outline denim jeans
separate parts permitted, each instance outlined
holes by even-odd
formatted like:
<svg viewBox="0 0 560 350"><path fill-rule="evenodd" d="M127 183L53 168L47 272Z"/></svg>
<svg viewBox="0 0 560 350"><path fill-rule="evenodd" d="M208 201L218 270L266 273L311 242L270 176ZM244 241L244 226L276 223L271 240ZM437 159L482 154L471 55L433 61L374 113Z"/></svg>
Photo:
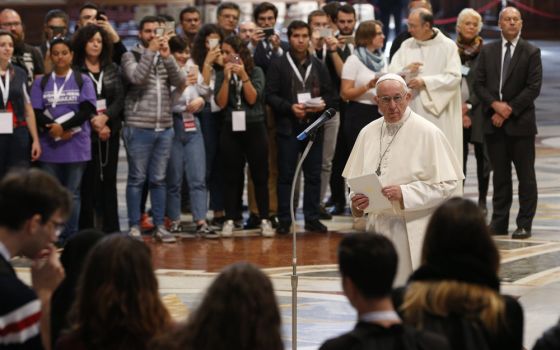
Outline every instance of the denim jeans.
<svg viewBox="0 0 560 350"><path fill-rule="evenodd" d="M187 179L193 219L195 222L206 219L207 209L206 166L206 159L204 141L200 127L200 122L198 118L195 118L196 124L196 131L188 132L184 130L182 118L174 115L174 130L175 134L174 138L167 170L167 216L172 220L180 220L181 198L181 189L184 173Z"/></svg>
<svg viewBox="0 0 560 350"><path fill-rule="evenodd" d="M153 219L154 225L163 225L164 219L166 196L166 169L170 154L174 133L173 128L168 128L162 131L156 131L152 129L147 129L125 126L122 133L125 147L127 152L128 168L128 176L126 192L127 207L130 227L139 225L141 213L140 206L142 191L146 178L148 179Z"/></svg>
<svg viewBox="0 0 560 350"><path fill-rule="evenodd" d="M207 185L210 197L209 208L214 211L220 211L224 210L224 191L223 166L219 149L219 139L221 130L222 116L222 112L211 112L210 105L208 102L201 112L199 117L204 140L206 155L206 177Z"/></svg>
<svg viewBox="0 0 560 350"><path fill-rule="evenodd" d="M73 202L72 209L64 230L59 238L63 242L70 238L74 234L78 231L78 226L80 213L81 199L81 186L82 178L87 162L59 163L54 163L40 162L40 168L57 178L62 185L72 194Z"/></svg>
<svg viewBox="0 0 560 350"><path fill-rule="evenodd" d="M305 149L307 142L302 142L296 139L297 132L290 136L277 134L278 158L278 168L279 172L278 181L278 219L281 221L291 221L290 214L290 196L292 183L299 158L299 156ZM304 178L304 193L303 210L305 221L315 220L319 219L320 190L321 182L322 151L323 141L323 134L321 130L316 136L315 141L303 163L302 167Z"/></svg>

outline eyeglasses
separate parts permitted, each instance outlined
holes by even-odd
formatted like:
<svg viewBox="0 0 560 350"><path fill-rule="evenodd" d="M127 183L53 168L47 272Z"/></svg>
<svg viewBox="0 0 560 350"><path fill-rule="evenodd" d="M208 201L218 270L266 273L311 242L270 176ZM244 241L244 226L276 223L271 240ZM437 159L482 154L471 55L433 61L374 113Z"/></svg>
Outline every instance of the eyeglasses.
<svg viewBox="0 0 560 350"><path fill-rule="evenodd" d="M19 27L23 24L20 22L7 22L9 23L4 23L0 24L0 27L4 28Z"/></svg>
<svg viewBox="0 0 560 350"><path fill-rule="evenodd" d="M55 229L55 233L57 237L61 234L65 227L65 222L58 222L52 219L50 219L49 222L53 223L53 225Z"/></svg>
<svg viewBox="0 0 560 350"><path fill-rule="evenodd" d="M396 104L400 104L403 100L405 95L398 95L393 97L389 96L382 96L378 98L379 103L382 105L389 105L393 100L395 103Z"/></svg>

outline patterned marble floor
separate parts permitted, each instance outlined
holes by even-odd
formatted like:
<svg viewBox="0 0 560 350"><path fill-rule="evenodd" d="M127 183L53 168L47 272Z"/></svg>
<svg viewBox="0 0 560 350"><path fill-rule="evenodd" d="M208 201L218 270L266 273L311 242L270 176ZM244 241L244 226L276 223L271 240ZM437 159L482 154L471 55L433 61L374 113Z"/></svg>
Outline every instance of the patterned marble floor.
<svg viewBox="0 0 560 350"><path fill-rule="evenodd" d="M539 192L539 202L533 227L534 237L525 241L516 241L506 238L495 239L502 255L501 277L503 292L519 297L525 311L525 345L529 350L538 336L557 321L560 315L560 184L558 177L560 170L560 121L554 108L560 95L560 70L554 68L560 67L560 47L557 42L537 42L542 49L545 78L541 95L537 103L539 134L537 140L537 153L536 168ZM185 239L175 245L152 244L150 237L145 240L152 249L161 291L167 305L176 319L184 319L190 310L195 308L206 288L221 268L235 261L249 261L258 265L270 276L274 284L283 317L283 334L287 349L291 348L291 286L290 282L292 249L290 237L262 238L255 232L240 231L233 239L206 240L200 239ZM336 268L336 247L344 234L352 231L352 218L340 216L324 223L329 226L330 234L298 233L298 329L297 342L299 349L315 349L326 339L351 329L355 320L355 313L342 294L339 277ZM123 152L119 167L120 215L123 229L127 228L124 195L126 179L126 162ZM471 151L465 188L465 197L476 199L477 194L474 158ZM516 189L510 230L515 228L514 218L517 212ZM21 267L17 271L28 280L28 269ZM492 187L487 202L491 204ZM300 212L298 224L303 221Z"/></svg>

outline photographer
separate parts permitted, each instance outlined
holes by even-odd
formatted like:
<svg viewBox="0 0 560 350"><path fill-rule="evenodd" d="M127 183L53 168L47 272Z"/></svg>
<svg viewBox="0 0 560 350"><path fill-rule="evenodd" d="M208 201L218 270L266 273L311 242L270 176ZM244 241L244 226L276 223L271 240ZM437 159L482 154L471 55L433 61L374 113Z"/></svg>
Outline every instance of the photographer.
<svg viewBox="0 0 560 350"><path fill-rule="evenodd" d="M271 60L274 57L280 57L289 49L289 45L287 42L281 41L279 36L274 30L277 20L278 10L276 6L268 2L264 2L255 7L253 14L255 22L260 29L256 30L252 40L259 43L256 46L254 55L255 65L261 67L265 73L266 73Z"/></svg>
<svg viewBox="0 0 560 350"><path fill-rule="evenodd" d="M225 179L225 208L227 220L222 229L222 236L232 235L233 220L242 219L241 196L243 192L245 159L248 161L255 189L255 195L261 221L261 232L263 236L273 236L274 232L268 219L269 203L267 181L268 183L268 140L265 122L264 94L265 80L264 74L260 68L255 66L248 49L239 37L227 37L222 45L222 51L226 56L224 70L216 73L216 102L225 112L225 121L220 137L220 147L224 162L224 170L228 175Z"/></svg>
<svg viewBox="0 0 560 350"><path fill-rule="evenodd" d="M147 16L141 19L139 37L141 43L123 55L122 64L123 75L130 85L125 101L125 126L123 130L123 138L127 152L129 167L126 195L130 228L129 235L135 238L142 237L139 228L141 195L145 180L148 178L154 223L157 227L153 238L170 243L175 242L175 238L164 228L164 219L166 192L166 169L174 136L170 94L171 85L181 89L186 83L186 75L178 66L170 51L168 43L169 37L159 22L159 17Z"/></svg>

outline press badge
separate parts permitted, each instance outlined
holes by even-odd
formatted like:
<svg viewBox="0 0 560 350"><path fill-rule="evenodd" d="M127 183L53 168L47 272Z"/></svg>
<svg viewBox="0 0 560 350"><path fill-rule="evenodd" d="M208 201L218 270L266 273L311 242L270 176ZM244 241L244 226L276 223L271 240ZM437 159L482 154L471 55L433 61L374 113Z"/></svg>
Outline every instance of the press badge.
<svg viewBox="0 0 560 350"><path fill-rule="evenodd" d="M197 131L195 118L193 114L188 112L183 112L183 123L184 131L187 132L193 132Z"/></svg>
<svg viewBox="0 0 560 350"><path fill-rule="evenodd" d="M98 114L106 112L107 108L107 106L106 99L98 99L96 102L96 109Z"/></svg>
<svg viewBox="0 0 560 350"><path fill-rule="evenodd" d="M241 131L246 131L246 115L245 111L233 111L232 114L232 131L236 132Z"/></svg>
<svg viewBox="0 0 560 350"><path fill-rule="evenodd" d="M0 134L13 134L13 115L12 113L5 110L0 110Z"/></svg>
<svg viewBox="0 0 560 350"><path fill-rule="evenodd" d="M468 75L470 71L470 67L463 65L461 67L461 72L462 76L468 76Z"/></svg>
<svg viewBox="0 0 560 350"><path fill-rule="evenodd" d="M306 102L312 98L310 92L305 92L307 93L298 93L297 95L297 99L299 104L302 104Z"/></svg>

